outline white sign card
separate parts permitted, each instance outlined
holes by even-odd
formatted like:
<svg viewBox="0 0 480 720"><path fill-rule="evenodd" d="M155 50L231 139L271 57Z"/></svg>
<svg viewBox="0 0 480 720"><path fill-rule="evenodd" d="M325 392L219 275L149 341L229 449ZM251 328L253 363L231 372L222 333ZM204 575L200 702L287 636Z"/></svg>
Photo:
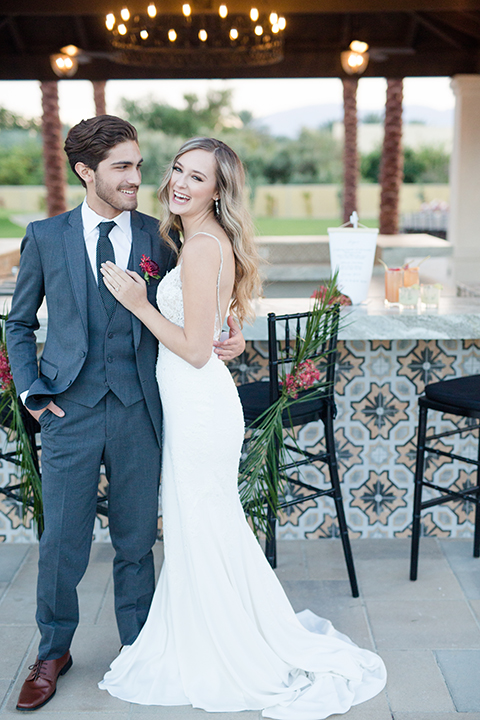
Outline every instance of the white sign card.
<svg viewBox="0 0 480 720"><path fill-rule="evenodd" d="M338 284L340 291L351 298L353 304L359 304L367 298L373 267L378 232L378 228L340 228L328 228L331 266L332 274L338 269Z"/></svg>

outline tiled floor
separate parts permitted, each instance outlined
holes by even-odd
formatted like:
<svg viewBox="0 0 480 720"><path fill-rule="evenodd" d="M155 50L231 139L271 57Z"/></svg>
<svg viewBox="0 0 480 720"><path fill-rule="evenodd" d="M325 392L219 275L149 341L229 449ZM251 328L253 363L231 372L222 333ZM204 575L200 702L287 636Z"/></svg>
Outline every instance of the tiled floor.
<svg viewBox="0 0 480 720"><path fill-rule="evenodd" d="M356 540L352 543L361 592L359 600L351 598L339 540L284 541L280 543L278 575L296 610L307 608L331 619L335 626L361 645L378 651L386 663L389 676L386 690L370 702L355 707L344 717L350 720L480 720L480 560L472 557L473 540L442 540L424 537L421 542L419 578L414 584L408 580L409 541L401 539ZM81 622L72 645L73 669L59 681L57 695L34 715L41 720L131 720L142 716L165 720L260 720L259 712L209 714L189 707L150 707L129 705L97 689L96 684L117 652L119 643L114 621L111 573L112 550L109 544L95 544L89 568L80 586ZM14 708L28 665L35 660L38 637L34 619L37 546L24 544L0 544L0 720L22 717ZM158 567L161 563L162 547L159 543L155 549Z"/></svg>

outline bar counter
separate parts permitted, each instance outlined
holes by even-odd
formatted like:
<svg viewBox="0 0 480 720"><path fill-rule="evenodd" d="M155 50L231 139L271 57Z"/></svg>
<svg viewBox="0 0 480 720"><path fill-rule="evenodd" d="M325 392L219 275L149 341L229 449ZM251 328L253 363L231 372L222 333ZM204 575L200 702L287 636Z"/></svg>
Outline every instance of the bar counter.
<svg viewBox="0 0 480 720"><path fill-rule="evenodd" d="M338 412L335 422L338 456L347 520L352 537L409 537L412 512L413 478L416 453L417 401L426 384L456 377L480 373L480 298L442 297L439 308L420 311L385 308L383 297L370 297L363 304L342 309L342 327L339 334L338 356L335 395ZM257 317L253 326L245 325L244 334L248 344L244 355L229 365L238 384L267 377L267 314L272 311L278 314L301 312L309 309L313 301L308 298L260 299L256 305ZM281 538L321 538L338 534L330 500L320 499L292 509L280 519L278 533ZM436 507L423 515L424 533L440 537L462 537L473 535L474 508L467 503L458 502ZM451 462L446 458L429 459L427 475L438 483L462 488L475 482L469 466ZM321 422L304 427L300 433L300 445L311 449L321 443L323 434ZM476 456L476 441L470 433L447 441L449 446L467 455ZM432 428L455 428L453 419L432 414ZM322 471L309 469L306 474L307 483L323 486L324 478Z"/></svg>
<svg viewBox="0 0 480 720"><path fill-rule="evenodd" d="M340 340L404 340L421 338L425 340L458 340L480 338L480 298L452 297L441 297L439 308L425 308L421 310L403 309L396 307L386 307L382 297L369 297L364 303L354 306L348 306L342 309L342 320L339 336ZM263 298L255 303L256 319L253 326L245 325L244 334L246 340L267 340L267 315L271 312L278 314L294 313L307 311L312 306L313 300L309 298Z"/></svg>
<svg viewBox="0 0 480 720"><path fill-rule="evenodd" d="M335 425L339 466L347 520L353 538L382 537L406 537L410 535L418 396L423 392L425 384L455 377L480 373L480 298L442 297L439 308L422 312L385 307L382 297L371 296L361 305L342 309L342 326L339 337L335 398L338 410ZM309 298L260 299L256 304L257 317L253 326L245 325L246 351L228 365L237 384L266 378L268 374L267 312L290 313L308 310L313 301ZM279 519L278 538L293 539L332 537L338 533L333 507L329 499L322 498L290 509ZM440 537L465 537L473 534L473 508L466 502L434 507L424 515L424 533ZM438 483L462 488L475 483L470 468L439 457L429 461L426 475ZM7 541L33 541L33 529L22 527L20 511L0 495L0 535ZM312 448L322 443L323 431L320 422L302 428L298 440L303 447ZM476 455L476 441L469 433L447 441L449 446L464 454ZM325 481L322 470L307 468L304 479L311 484L322 486ZM109 535L105 519L96 519L95 540L105 540ZM39 345L45 340L48 310L43 306L40 313L41 326L37 334ZM433 416L432 429L454 428L452 418ZM5 465L0 471L4 477L13 471ZM288 493L300 492L289 488Z"/></svg>

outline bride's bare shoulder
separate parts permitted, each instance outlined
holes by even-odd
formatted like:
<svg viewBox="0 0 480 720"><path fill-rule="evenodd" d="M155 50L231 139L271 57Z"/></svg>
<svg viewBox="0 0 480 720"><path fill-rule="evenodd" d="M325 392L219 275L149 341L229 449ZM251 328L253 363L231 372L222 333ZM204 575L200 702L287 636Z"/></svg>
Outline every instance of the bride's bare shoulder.
<svg viewBox="0 0 480 720"><path fill-rule="evenodd" d="M182 253L184 257L191 258L205 257L218 258L219 254L219 243L221 247L223 256L231 249L231 244L223 230L220 230L214 234L206 231L196 233L184 243Z"/></svg>

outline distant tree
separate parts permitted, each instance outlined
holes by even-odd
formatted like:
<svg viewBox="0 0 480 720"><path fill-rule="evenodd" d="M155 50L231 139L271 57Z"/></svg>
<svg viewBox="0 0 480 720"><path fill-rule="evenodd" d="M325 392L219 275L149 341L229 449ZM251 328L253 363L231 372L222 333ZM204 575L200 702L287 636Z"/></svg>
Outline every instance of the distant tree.
<svg viewBox="0 0 480 720"><path fill-rule="evenodd" d="M288 184L295 173L295 161L288 145L280 148L263 167L263 174L268 184ZM249 164L248 159L246 160L247 168Z"/></svg>
<svg viewBox="0 0 480 720"><path fill-rule="evenodd" d="M428 147L424 146L415 153L422 170L413 182L432 183L444 184L449 182L449 177L450 155L446 151L441 148L435 147ZM405 157L405 175L407 166L407 157Z"/></svg>
<svg viewBox="0 0 480 720"><path fill-rule="evenodd" d="M40 130L41 126L41 122L40 118L26 118L16 114L3 107L0 106L0 130Z"/></svg>
<svg viewBox="0 0 480 720"><path fill-rule="evenodd" d="M422 178L426 169L425 159L419 156L419 154L409 147L406 147L403 152L404 157L403 174L403 182L408 183L422 182Z"/></svg>
<svg viewBox="0 0 480 720"><path fill-rule="evenodd" d="M254 117L252 112L247 110L243 110L238 113L238 118L239 118L241 122L243 127L247 127L251 126L253 121L254 121Z"/></svg>
<svg viewBox="0 0 480 720"><path fill-rule="evenodd" d="M360 159L360 172L362 180L373 183L379 183L379 177L381 157L381 148L376 148L376 149L366 154L361 154Z"/></svg>
<svg viewBox="0 0 480 720"><path fill-rule="evenodd" d="M374 112L370 112L365 115L362 120L363 125L364 124L383 124L383 114Z"/></svg>
<svg viewBox="0 0 480 720"><path fill-rule="evenodd" d="M10 146L0 146L0 185L42 185L44 180L43 159L42 148L40 144L33 141L22 145Z"/></svg>
<svg viewBox="0 0 480 720"><path fill-rule="evenodd" d="M201 101L196 94L184 94L184 100L187 106L181 110L164 103L159 103L151 99L140 101L121 99L121 107L123 115L134 124L138 124L150 130L160 130L166 134L188 138L206 131L218 131L230 124L231 119L235 114L231 107L232 90L208 91L205 101ZM239 120L239 126L243 122Z"/></svg>
<svg viewBox="0 0 480 720"><path fill-rule="evenodd" d="M342 177L342 150L341 145L327 130L314 130L303 128L297 140L289 140L287 146L291 157L294 170L289 182L296 183L333 183L340 182Z"/></svg>
<svg viewBox="0 0 480 720"><path fill-rule="evenodd" d="M147 184L154 185L158 187L162 178L167 165L171 162L175 150L179 148L183 142L184 138L177 136L168 135L162 131L142 130L140 134L141 149L144 160L142 167L142 183Z"/></svg>
<svg viewBox="0 0 480 720"><path fill-rule="evenodd" d="M441 148L424 147L417 151L407 146L404 150L404 183L434 183L443 184L449 182L449 169L450 155ZM361 176L364 181L375 183L379 182L379 173L381 157L381 150L378 148L369 153L362 155L360 164Z"/></svg>

